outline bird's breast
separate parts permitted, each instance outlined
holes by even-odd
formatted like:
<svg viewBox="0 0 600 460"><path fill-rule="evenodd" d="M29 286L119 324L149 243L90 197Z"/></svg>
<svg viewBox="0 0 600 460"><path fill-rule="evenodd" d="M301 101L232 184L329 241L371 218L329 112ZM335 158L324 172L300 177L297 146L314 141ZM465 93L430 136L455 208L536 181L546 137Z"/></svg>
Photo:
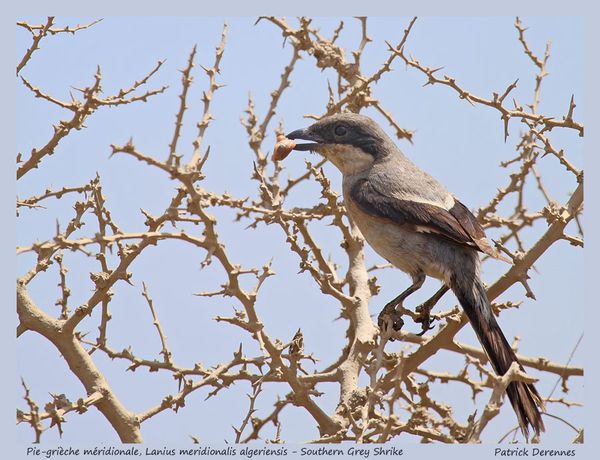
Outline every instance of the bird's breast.
<svg viewBox="0 0 600 460"><path fill-rule="evenodd" d="M359 229L367 242L377 253L398 268L406 272L411 273L418 271L418 264L413 255L415 253L409 249L415 243L411 242L414 232L408 232L399 225L388 219L367 214L355 204L352 200L345 197L346 207L350 218Z"/></svg>

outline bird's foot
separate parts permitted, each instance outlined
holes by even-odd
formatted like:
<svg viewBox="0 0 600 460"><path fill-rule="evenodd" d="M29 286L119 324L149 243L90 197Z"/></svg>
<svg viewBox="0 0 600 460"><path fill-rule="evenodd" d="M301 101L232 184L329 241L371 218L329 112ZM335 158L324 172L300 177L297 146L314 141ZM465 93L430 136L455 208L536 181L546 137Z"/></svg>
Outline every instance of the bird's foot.
<svg viewBox="0 0 600 460"><path fill-rule="evenodd" d="M422 304L416 307L415 312L416 310L417 315L414 322L421 323L422 331L416 335L421 336L435 327L431 325L433 321L440 319L435 316L430 315L431 310L435 304L435 302L426 301Z"/></svg>
<svg viewBox="0 0 600 460"><path fill-rule="evenodd" d="M392 336L393 332L400 331L404 324L401 313L396 309L397 305L392 303L388 303L382 310L378 316L378 325L382 335L388 336L388 340L392 341L396 340Z"/></svg>

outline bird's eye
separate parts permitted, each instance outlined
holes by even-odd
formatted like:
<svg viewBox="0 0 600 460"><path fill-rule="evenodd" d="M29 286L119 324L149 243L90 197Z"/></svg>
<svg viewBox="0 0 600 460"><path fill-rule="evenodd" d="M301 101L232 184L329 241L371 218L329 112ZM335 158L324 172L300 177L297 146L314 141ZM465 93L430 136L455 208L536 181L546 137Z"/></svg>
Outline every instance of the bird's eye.
<svg viewBox="0 0 600 460"><path fill-rule="evenodd" d="M346 135L347 131L346 127L342 125L339 125L335 127L334 131L337 136L342 136Z"/></svg>

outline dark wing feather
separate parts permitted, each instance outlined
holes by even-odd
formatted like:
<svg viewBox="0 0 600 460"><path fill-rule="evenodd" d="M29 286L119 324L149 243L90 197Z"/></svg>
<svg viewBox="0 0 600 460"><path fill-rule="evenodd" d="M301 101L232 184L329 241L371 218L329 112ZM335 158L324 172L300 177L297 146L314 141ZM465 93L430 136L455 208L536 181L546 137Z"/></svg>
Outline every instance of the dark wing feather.
<svg viewBox="0 0 600 460"><path fill-rule="evenodd" d="M484 231L473 215L463 204L456 200L454 205L450 210L431 204L405 200L393 199L381 193L367 180L363 179L357 182L350 190L351 197L357 204L363 212L377 217L390 219L399 224L412 228L416 231L432 233L450 240L457 244L481 251L493 257L498 258L498 254L492 249L486 239Z"/></svg>
<svg viewBox="0 0 600 460"><path fill-rule="evenodd" d="M486 238L485 232L473 214L459 201L455 199L455 204L449 211L456 219L469 235L479 250L494 258L500 259L508 263L512 263L510 260L502 256L495 250L491 247Z"/></svg>

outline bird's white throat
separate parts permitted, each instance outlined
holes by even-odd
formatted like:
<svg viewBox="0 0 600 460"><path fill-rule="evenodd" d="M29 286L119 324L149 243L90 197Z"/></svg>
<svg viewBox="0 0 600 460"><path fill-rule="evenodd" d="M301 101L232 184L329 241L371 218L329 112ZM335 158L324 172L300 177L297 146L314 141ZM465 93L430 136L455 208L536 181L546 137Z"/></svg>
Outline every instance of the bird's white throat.
<svg viewBox="0 0 600 460"><path fill-rule="evenodd" d="M342 144L331 144L321 148L320 152L340 170L343 175L352 175L367 169L371 167L374 162L374 157L361 149L350 145Z"/></svg>

